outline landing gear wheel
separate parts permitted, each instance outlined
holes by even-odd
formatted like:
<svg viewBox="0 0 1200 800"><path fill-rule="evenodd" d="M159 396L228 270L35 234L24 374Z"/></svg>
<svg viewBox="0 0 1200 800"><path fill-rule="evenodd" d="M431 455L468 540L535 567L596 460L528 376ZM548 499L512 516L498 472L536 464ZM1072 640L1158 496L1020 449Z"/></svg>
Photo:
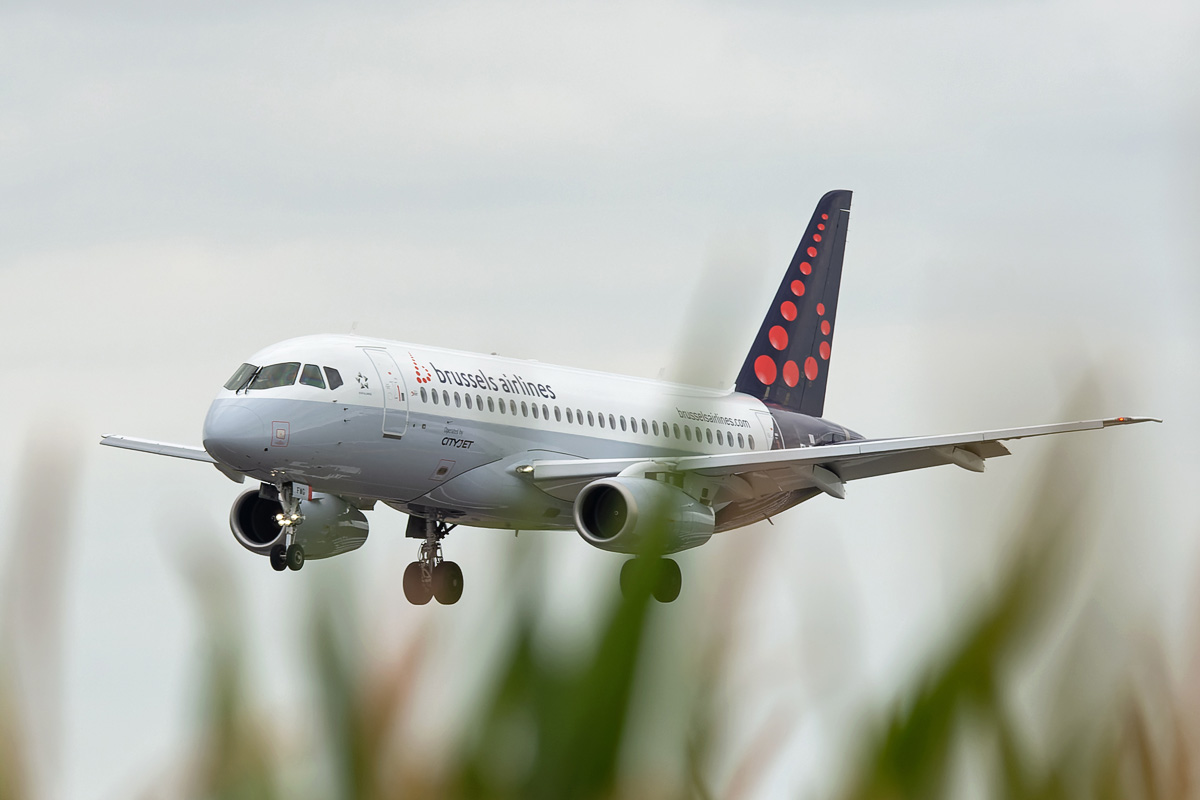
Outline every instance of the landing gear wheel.
<svg viewBox="0 0 1200 800"><path fill-rule="evenodd" d="M282 544L274 546L270 551L269 556L270 564L275 571L282 571L287 568L286 549Z"/></svg>
<svg viewBox="0 0 1200 800"><path fill-rule="evenodd" d="M285 556L286 562L286 566L293 571L298 571L303 567L305 559L303 548L299 544L293 543L287 547Z"/></svg>
<svg viewBox="0 0 1200 800"><path fill-rule="evenodd" d="M662 559L659 572L657 584L653 592L655 599L662 603L669 603L674 601L680 594L682 583L681 571L677 563L670 559Z"/></svg>
<svg viewBox="0 0 1200 800"><path fill-rule="evenodd" d="M424 581L421 562L411 562L405 569L403 577L403 588L406 599L414 605L423 605L428 603L432 596L432 587Z"/></svg>
<svg viewBox="0 0 1200 800"><path fill-rule="evenodd" d="M636 559L629 559L621 566L619 583L622 594L625 598L629 598L633 590L633 584Z"/></svg>
<svg viewBox="0 0 1200 800"><path fill-rule="evenodd" d="M432 589L434 597L443 605L450 605L456 603L461 597L463 590L463 574L458 564L451 561L442 561L432 571Z"/></svg>

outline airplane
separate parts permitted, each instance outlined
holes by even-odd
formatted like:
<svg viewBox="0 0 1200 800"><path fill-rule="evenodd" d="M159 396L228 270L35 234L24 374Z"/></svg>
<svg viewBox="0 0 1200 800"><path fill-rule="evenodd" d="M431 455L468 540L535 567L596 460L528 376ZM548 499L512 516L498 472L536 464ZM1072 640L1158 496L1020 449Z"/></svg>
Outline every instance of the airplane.
<svg viewBox="0 0 1200 800"><path fill-rule="evenodd" d="M1010 454L1005 441L1159 420L1126 416L1018 428L902 438L868 438L823 416L852 193L836 189L821 197L731 389L725 391L352 335L313 335L280 342L253 354L226 382L209 407L199 448L110 434L100 438L103 445L210 463L231 480L260 482L233 501L229 525L237 542L281 571L357 549L368 539L367 512L380 503L408 515L406 536L419 540L418 557L404 569L403 590L411 604L456 603L464 591L461 567L443 556L442 540L458 525L511 530L574 530L594 548L636 556L623 564L619 584L628 595L636 575L652 574L650 591L659 602L674 602L682 588L681 569L668 555L702 545L714 535L769 519L820 494L843 499L848 481L946 464L981 473L988 459ZM639 559L657 535L658 551Z"/></svg>

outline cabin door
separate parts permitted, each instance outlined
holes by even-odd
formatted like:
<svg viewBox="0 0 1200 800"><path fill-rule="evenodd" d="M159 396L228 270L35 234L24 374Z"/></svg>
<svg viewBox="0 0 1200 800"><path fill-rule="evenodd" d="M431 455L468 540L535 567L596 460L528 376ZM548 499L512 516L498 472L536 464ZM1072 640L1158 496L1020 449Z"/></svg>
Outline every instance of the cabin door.
<svg viewBox="0 0 1200 800"><path fill-rule="evenodd" d="M384 416L381 434L386 438L401 439L407 427L408 411L407 393L403 377L393 358L386 350L374 348L364 348L374 365L378 374L384 397Z"/></svg>

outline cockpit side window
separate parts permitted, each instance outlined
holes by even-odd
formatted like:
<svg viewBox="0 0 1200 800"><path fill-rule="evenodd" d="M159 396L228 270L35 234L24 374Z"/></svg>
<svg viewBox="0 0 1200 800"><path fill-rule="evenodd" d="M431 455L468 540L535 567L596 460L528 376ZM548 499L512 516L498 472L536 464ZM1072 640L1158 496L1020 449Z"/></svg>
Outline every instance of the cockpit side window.
<svg viewBox="0 0 1200 800"><path fill-rule="evenodd" d="M254 365L244 362L224 385L225 390L238 391L245 387L258 368Z"/></svg>
<svg viewBox="0 0 1200 800"><path fill-rule="evenodd" d="M324 369L328 378L329 389L333 390L338 388L343 385L343 381L338 370L334 368L326 366Z"/></svg>
<svg viewBox="0 0 1200 800"><path fill-rule="evenodd" d="M311 364L305 364L301 373L300 380L300 384L316 387L321 389L325 389L325 383L319 367Z"/></svg>
<svg viewBox="0 0 1200 800"><path fill-rule="evenodd" d="M266 389L293 385L301 366L298 362L287 362L272 365L261 368L249 386L250 390Z"/></svg>

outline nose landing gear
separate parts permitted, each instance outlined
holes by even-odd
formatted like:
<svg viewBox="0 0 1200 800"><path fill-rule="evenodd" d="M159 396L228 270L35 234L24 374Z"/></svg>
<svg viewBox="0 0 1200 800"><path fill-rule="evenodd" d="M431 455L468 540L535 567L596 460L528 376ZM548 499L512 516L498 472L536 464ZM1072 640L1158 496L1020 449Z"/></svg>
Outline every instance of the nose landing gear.
<svg viewBox="0 0 1200 800"><path fill-rule="evenodd" d="M455 604L463 593L463 575L461 569L455 562L444 560L440 542L455 526L439 518L426 518L410 517L408 535L412 536L417 526L423 525L424 539L420 546L418 560L409 564L404 571L403 587L406 598L415 605L425 605L434 597L443 605Z"/></svg>
<svg viewBox="0 0 1200 800"><path fill-rule="evenodd" d="M295 571L302 569L305 559L305 554L300 544L296 542L296 528L305 518L300 512L300 499L294 496L292 483L286 482L278 486L279 500L282 510L274 519L283 531L282 543L276 545L269 551L269 557L272 568L277 571L288 569Z"/></svg>

